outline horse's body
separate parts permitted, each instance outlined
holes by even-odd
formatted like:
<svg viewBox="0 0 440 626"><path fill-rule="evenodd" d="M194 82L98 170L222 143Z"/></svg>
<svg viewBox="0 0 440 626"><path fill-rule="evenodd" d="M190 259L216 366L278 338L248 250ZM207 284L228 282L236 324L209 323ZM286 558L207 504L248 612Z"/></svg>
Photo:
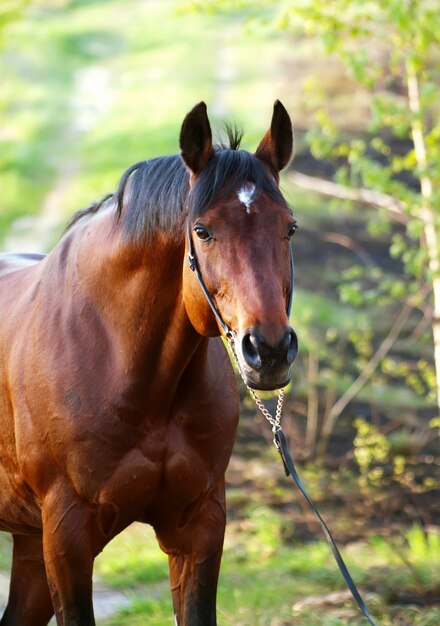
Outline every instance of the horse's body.
<svg viewBox="0 0 440 626"><path fill-rule="evenodd" d="M91 626L94 622L91 595L93 559L115 535L136 520L151 524L169 559L174 609L178 626L211 626L215 624L215 597L225 524L224 474L231 454L238 417L238 401L233 372L214 317L185 259L185 220L195 228L197 253L219 307L236 334L236 343L246 376L254 387L273 388L285 383L295 343L285 314L285 299L290 287L286 249L258 252L274 236L273 229L286 233L293 218L278 197L268 197L264 187L254 201L252 218L235 192L225 199L243 225L231 234L232 219L214 220L226 201L220 192L202 211L184 207L214 157L205 108L200 104L186 118L180 138L185 169L176 156L157 160L158 168L172 166L183 190L174 199L181 216L163 220L159 214L147 224L136 208L146 173L143 165L130 169L116 196L82 214L49 255L0 255L0 529L13 533L14 545L10 598L1 626L45 626L54 612L61 626ZM261 159L263 171L276 187L277 171L286 163L270 166L270 130L253 160ZM257 230L269 218L272 224L249 252L238 253L233 238L242 246L247 230ZM215 229L217 241L227 242L216 259L214 247L200 231L200 214L207 230ZM250 261L259 272L263 258L278 275L249 276ZM259 284L263 284L272 304L262 302ZM229 293L228 280L238 282L235 295ZM226 267L235 262L236 277ZM149 184L154 184L154 161ZM241 183L249 184L249 172Z"/></svg>

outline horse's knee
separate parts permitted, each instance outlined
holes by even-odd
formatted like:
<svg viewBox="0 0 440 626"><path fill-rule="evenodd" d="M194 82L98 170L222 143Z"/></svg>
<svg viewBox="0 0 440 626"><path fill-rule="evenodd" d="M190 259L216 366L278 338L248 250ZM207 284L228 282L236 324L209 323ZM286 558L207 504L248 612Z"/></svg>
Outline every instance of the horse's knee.
<svg viewBox="0 0 440 626"><path fill-rule="evenodd" d="M217 490L204 502L199 515L194 525L193 539L194 543L193 548L194 554L202 558L209 557L213 554L222 553L226 523L226 506L223 490Z"/></svg>
<svg viewBox="0 0 440 626"><path fill-rule="evenodd" d="M156 533L162 548L169 556L170 579L174 610L177 624L181 626L216 626L216 595L226 520L224 492L223 486L219 485L217 489L213 491L201 502L199 507L186 516L184 525L170 525L166 523L164 529L157 528Z"/></svg>

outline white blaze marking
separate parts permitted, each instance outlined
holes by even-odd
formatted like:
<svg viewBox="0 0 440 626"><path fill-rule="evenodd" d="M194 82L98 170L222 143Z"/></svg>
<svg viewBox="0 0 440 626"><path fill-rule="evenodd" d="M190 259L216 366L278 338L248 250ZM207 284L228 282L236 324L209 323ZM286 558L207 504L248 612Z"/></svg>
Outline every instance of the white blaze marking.
<svg viewBox="0 0 440 626"><path fill-rule="evenodd" d="M246 205L246 212L249 213L251 212L250 208L252 203L253 196L255 191L255 185L248 183L242 187L238 192L238 198L242 204Z"/></svg>

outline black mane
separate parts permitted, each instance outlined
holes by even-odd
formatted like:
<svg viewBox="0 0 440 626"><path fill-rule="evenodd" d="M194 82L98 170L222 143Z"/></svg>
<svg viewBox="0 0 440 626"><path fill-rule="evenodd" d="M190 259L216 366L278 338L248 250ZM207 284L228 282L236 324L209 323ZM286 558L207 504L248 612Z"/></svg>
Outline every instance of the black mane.
<svg viewBox="0 0 440 626"><path fill-rule="evenodd" d="M230 194L246 182L250 182L255 186L254 199L264 192L282 204L286 203L277 185L267 172L260 160L252 154L239 148L243 133L227 126L226 130L229 142L229 148L221 143L216 146L212 157L199 175L193 188L189 189L189 173L180 156L176 155L160 157L138 163L132 166L124 173L114 194L107 194L104 198L77 212L73 217L67 228L68 229L85 216L94 214L111 199L116 203L116 218L121 219L123 206L127 207L124 216L124 229L128 237L139 241L147 239L159 230L171 233L176 230L180 235L185 215L191 220L202 214L216 201Z"/></svg>

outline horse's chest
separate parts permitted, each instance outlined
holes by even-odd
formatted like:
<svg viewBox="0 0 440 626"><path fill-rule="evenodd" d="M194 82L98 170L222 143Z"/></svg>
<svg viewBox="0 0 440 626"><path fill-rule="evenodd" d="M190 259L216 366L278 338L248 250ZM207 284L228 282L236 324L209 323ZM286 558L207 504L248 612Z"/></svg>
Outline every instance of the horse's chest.
<svg viewBox="0 0 440 626"><path fill-rule="evenodd" d="M207 457L203 445L195 446L190 442L186 441L184 436L179 436L169 447L163 469L163 487L173 498L177 506L186 504L190 501L209 490L213 483L218 477L218 472L216 468L216 459Z"/></svg>
<svg viewBox="0 0 440 626"><path fill-rule="evenodd" d="M99 490L99 502L113 502L119 510L130 511L133 518L149 518L149 512L155 513L161 509L162 503L166 501L168 513L178 517L187 506L208 492L224 471L227 460L219 463L217 457L205 442L201 443L188 436L184 429L173 427L169 433L164 433L163 438L152 438L148 436L135 447L127 452L120 460Z"/></svg>
<svg viewBox="0 0 440 626"><path fill-rule="evenodd" d="M160 484L159 488L145 510L142 520L152 524L157 530L166 528L173 533L181 533L189 521L197 516L202 507L205 500L223 479L224 469L223 463L218 463L215 457L209 458L197 447L195 448L182 437L179 441L175 441L174 445L170 445L163 463Z"/></svg>

